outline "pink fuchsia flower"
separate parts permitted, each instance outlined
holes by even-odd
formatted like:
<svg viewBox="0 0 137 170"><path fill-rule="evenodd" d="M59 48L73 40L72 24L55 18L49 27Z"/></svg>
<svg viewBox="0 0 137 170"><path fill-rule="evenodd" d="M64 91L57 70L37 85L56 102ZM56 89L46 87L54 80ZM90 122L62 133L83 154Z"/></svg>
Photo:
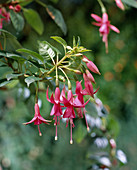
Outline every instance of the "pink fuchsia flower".
<svg viewBox="0 0 137 170"><path fill-rule="evenodd" d="M96 65L90 60L85 56L83 55L82 61L86 63L87 66L91 71L95 73L100 74L100 73Z"/></svg>
<svg viewBox="0 0 137 170"><path fill-rule="evenodd" d="M53 96L53 92L52 94L50 99L49 100L48 93L48 87L47 90L46 95L47 99L50 103L54 104L51 111L50 115L53 116L54 114L54 118L55 122L54 124L56 127L56 131L55 140L57 140L57 124L58 126L60 119L61 114L62 116L62 109L60 103L61 103L60 96L60 91L59 87L56 87L55 92L55 99Z"/></svg>
<svg viewBox="0 0 137 170"><path fill-rule="evenodd" d="M3 21L9 22L10 20L10 13L5 10L7 9L3 8L0 8L0 15L1 15L5 18L1 18L0 21L0 29L4 28L3 27Z"/></svg>
<svg viewBox="0 0 137 170"><path fill-rule="evenodd" d="M90 81L86 73L83 73L84 82L85 88L83 91L84 91L85 95L89 95L94 98L94 94L99 90L97 89L94 93L92 83Z"/></svg>
<svg viewBox="0 0 137 170"><path fill-rule="evenodd" d="M39 136L42 136L42 134L40 130L39 125L43 123L48 124L50 124L48 123L52 121L46 120L41 116L38 103L36 103L35 106L35 113L34 118L30 121L26 123L22 123L25 125L27 125L33 122L34 122L34 125L38 125Z"/></svg>
<svg viewBox="0 0 137 170"><path fill-rule="evenodd" d="M109 19L108 21L108 17L107 13L103 13L103 14L102 18L98 16L95 14L91 14L91 17L94 18L97 22L98 23L93 22L93 25L99 26L100 27L99 30L101 37L102 35L102 40L105 44L106 49L106 53L108 53L108 36L110 29L118 33L120 33L120 31L113 25L111 25Z"/></svg>
<svg viewBox="0 0 137 170"><path fill-rule="evenodd" d="M117 7L118 7L123 10L125 9L123 4L121 0L115 0Z"/></svg>
<svg viewBox="0 0 137 170"><path fill-rule="evenodd" d="M82 90L81 80L80 83L78 80L76 83L76 90L75 91L79 101L83 104L84 104L84 95L86 95L85 91ZM86 110L84 106L83 108L80 108L77 109L78 115L80 118L83 118L82 109L84 110L83 111L85 118L87 129L87 131L89 131L89 127L87 121L86 116L85 112L86 114Z"/></svg>
<svg viewBox="0 0 137 170"><path fill-rule="evenodd" d="M88 101L85 103L83 105L77 97L75 99L74 97L71 90L68 90L67 100L63 95L63 101L64 107L67 107L64 113L63 118L67 118L67 127L68 125L69 120L70 122L70 130L71 128L70 132L71 130L70 137L70 144L74 143L73 142L72 137L72 127L74 127L73 118L77 117L75 115L74 108L81 108L85 107L85 105L90 101Z"/></svg>

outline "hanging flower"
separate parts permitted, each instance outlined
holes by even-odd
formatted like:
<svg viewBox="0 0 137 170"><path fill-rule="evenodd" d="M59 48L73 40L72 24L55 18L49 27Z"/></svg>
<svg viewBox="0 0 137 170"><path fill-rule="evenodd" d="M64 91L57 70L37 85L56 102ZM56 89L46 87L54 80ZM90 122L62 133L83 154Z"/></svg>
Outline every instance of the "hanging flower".
<svg viewBox="0 0 137 170"><path fill-rule="evenodd" d="M71 130L70 137L70 144L74 143L73 142L72 137L72 127L74 127L73 118L77 117L75 115L74 108L81 108L85 107L85 106L89 101L89 100L85 103L83 105L77 97L75 98L74 98L71 90L68 90L67 100L63 95L63 101L64 107L67 107L64 113L63 118L67 118L67 123L66 128L68 125L69 120L70 122L70 130L71 128L70 132Z"/></svg>
<svg viewBox="0 0 137 170"><path fill-rule="evenodd" d="M107 13L103 13L103 14L102 18L98 16L95 14L91 14L91 17L94 18L97 22L98 23L93 22L93 25L99 26L100 27L99 30L101 37L102 35L102 40L105 44L106 49L106 53L108 53L108 37L107 39L110 29L118 33L120 33L120 32L115 26L111 25L109 20L108 19L108 15Z"/></svg>
<svg viewBox="0 0 137 170"><path fill-rule="evenodd" d="M94 94L99 90L97 89L94 93L92 84L88 77L86 73L83 73L84 83L85 87L84 91L83 89L85 95L89 95L94 98Z"/></svg>
<svg viewBox="0 0 137 170"><path fill-rule="evenodd" d="M52 121L46 120L41 116L39 109L39 106L37 102L35 105L35 113L34 118L30 121L26 123L22 123L25 125L27 125L33 122L34 122L34 125L38 125L39 136L42 136L42 134L40 130L39 125L43 123L48 124L50 123L47 123Z"/></svg>
<svg viewBox="0 0 137 170"><path fill-rule="evenodd" d="M123 4L121 0L115 0L117 7L118 7L123 10L125 9Z"/></svg>
<svg viewBox="0 0 137 170"><path fill-rule="evenodd" d="M57 124L58 126L60 119L61 114L62 116L62 109L60 103L61 103L60 96L60 91L59 87L56 87L55 92L55 99L53 96L53 92L52 94L50 99L49 100L48 93L48 87L47 90L46 95L47 99L50 103L54 104L50 114L52 117L54 114L54 118L55 122L54 124L56 127L56 131L55 140L57 140Z"/></svg>
<svg viewBox="0 0 137 170"><path fill-rule="evenodd" d="M78 80L76 83L76 90L75 91L78 99L83 105L84 103L84 95L86 95L88 94L84 92L86 91L82 90L81 80L80 83ZM87 131L89 131L89 128L86 117L86 110L84 106L83 108L79 108L77 109L78 115L80 118L83 118L83 115L84 113L87 128Z"/></svg>

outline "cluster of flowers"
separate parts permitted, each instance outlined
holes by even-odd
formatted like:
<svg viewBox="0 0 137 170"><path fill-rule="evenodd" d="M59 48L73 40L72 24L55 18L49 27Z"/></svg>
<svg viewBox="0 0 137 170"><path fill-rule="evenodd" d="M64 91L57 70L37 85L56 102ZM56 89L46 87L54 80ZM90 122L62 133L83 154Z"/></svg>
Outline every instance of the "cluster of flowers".
<svg viewBox="0 0 137 170"><path fill-rule="evenodd" d="M93 86L91 82L95 83L94 77L92 75L88 69L87 68L85 73L83 73L84 83L85 89L82 89L81 81L77 81L76 84L75 94L73 94L71 89L71 85L69 86L70 81L69 83L68 81L68 90L66 90L65 85L61 93L59 87L57 86L55 90L55 97L52 92L52 94L50 98L49 99L48 93L48 89L47 87L46 96L47 100L51 103L54 104L50 114L52 116L54 116L55 123L54 124L56 127L55 140L57 140L57 125L61 124L60 123L60 119L63 118L61 117L66 118L66 126L67 128L69 121L70 123L70 144L74 143L73 142L72 137L72 128L74 128L74 125L73 120L76 116L74 109L75 109L79 118L83 118L83 114L84 114L88 131L89 131L89 127L86 118L86 114L85 116L86 111L85 107L86 105L90 100L89 98L85 103L84 100L84 96L87 95L94 97L94 94L99 90L97 89L94 93L93 88ZM39 124L43 123L48 124L50 121L44 119L40 114L38 103L36 103L35 106L35 113L34 118L30 121L23 124L27 125L33 122L34 122L34 125L38 125L39 134L40 136L42 135L39 128ZM99 74L101 73L99 71L95 64L91 61L85 56L83 56L82 61L86 63L87 67L93 72ZM62 111L62 107L63 109L65 111ZM67 98L66 96L67 93Z"/></svg>
<svg viewBox="0 0 137 170"><path fill-rule="evenodd" d="M6 8L2 7L1 9L0 7L0 17L1 15L0 20L0 29L4 28L3 27L3 23L5 20L8 24L10 21L10 14L11 13L7 12ZM13 5L9 5L9 9L14 11L15 12L20 12L21 8L21 7L19 4L14 6Z"/></svg>

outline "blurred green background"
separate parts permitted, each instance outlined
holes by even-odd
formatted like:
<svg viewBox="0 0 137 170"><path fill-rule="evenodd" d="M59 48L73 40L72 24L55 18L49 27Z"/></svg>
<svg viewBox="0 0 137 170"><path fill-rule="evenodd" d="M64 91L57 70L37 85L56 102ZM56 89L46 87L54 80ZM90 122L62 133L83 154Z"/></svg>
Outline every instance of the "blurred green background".
<svg viewBox="0 0 137 170"><path fill-rule="evenodd" d="M137 133L136 129L137 125L137 102L136 98L137 92L137 22L137 9L126 6L126 10L122 11L116 7L115 3L105 1L105 2L111 23L120 29L120 33L119 35L111 31L108 38L109 46L109 53L105 54L105 47L99 35L98 28L90 24L93 20L90 16L91 12L101 16L100 8L96 1L84 0L59 0L61 1L53 0L47 2L51 4L61 11L66 22L68 31L65 37L62 32L41 6L34 3L27 6L29 8L33 8L37 10L41 16L44 23L45 30L42 36L40 36L27 25L25 27L23 32L19 34L9 25L4 28L16 35L23 46L29 49L37 50L37 40L46 40L55 45L59 45L49 37L56 35L63 37L72 46L72 42L73 36L80 36L81 40L81 44L92 51L86 54L91 60L95 62L101 72L101 76L94 75L97 84L100 88L97 95L109 111L115 118L119 124L120 128L117 140L117 147L123 150L127 156L128 164L119 169L126 170L137 170L137 163L136 159L137 155ZM60 169L69 170L83 170L87 169L88 162L86 157L90 144L89 138L87 137L78 144L75 141L73 146L69 144L69 130L65 128L65 124L61 123L59 130L59 139L56 143L54 140L54 126L41 125L42 137L38 136L37 128L33 125L23 126L22 123L30 120L34 112L34 96L28 97L24 96L24 92L16 89L11 89L8 92L1 88L0 94L1 98L0 103L0 158L3 169L20 170L56 170ZM41 112L44 117L51 119L49 115L51 107L49 103L47 102L45 92L39 94L39 97L42 102ZM5 67L0 70L2 74L8 71ZM18 89L22 87L18 85ZM59 46L60 50L63 47Z"/></svg>

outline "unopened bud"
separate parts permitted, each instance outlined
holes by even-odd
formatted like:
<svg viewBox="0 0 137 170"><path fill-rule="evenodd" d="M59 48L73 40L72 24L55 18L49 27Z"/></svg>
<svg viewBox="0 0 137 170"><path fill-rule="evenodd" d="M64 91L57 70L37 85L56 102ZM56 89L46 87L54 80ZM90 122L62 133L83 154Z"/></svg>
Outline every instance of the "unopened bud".
<svg viewBox="0 0 137 170"><path fill-rule="evenodd" d="M75 73L81 75L82 73L82 72L78 70L74 70Z"/></svg>

